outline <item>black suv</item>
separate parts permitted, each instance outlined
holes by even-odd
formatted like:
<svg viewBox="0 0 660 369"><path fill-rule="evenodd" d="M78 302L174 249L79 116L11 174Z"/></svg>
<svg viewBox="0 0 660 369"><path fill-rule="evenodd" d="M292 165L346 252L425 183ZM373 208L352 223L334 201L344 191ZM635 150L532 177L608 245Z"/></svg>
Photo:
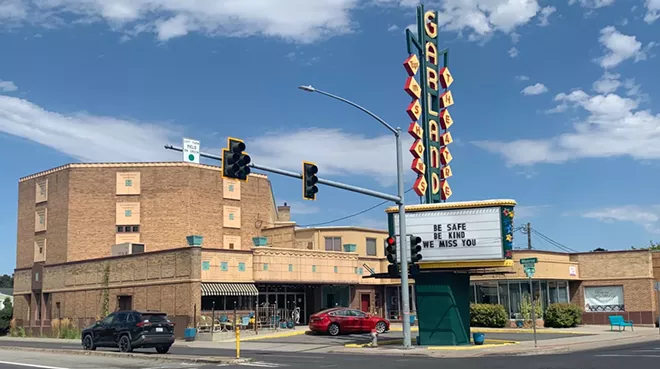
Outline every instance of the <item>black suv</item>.
<svg viewBox="0 0 660 369"><path fill-rule="evenodd" d="M156 348L157 352L163 354L168 352L175 339L174 334L174 324L167 317L165 313L149 311L145 312L129 311L119 311L111 314L82 331L82 345L85 350L94 350L98 347L118 347L121 352L129 352L137 348Z"/></svg>

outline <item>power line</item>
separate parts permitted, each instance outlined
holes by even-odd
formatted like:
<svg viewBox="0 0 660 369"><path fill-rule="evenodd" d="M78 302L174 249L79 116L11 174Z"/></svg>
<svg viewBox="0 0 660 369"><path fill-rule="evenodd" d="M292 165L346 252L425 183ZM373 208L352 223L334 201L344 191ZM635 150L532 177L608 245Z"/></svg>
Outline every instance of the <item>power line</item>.
<svg viewBox="0 0 660 369"><path fill-rule="evenodd" d="M337 222L357 216L365 213L384 205L389 202L392 202L388 200L379 203L373 206L358 212L354 213L350 215L335 219L329 221L311 224L304 225L300 225L300 227L312 227L325 225ZM411 192L409 191L413 190L412 188L404 192L406 193Z"/></svg>
<svg viewBox="0 0 660 369"><path fill-rule="evenodd" d="M534 234L538 236L543 240L560 249L563 251L568 252L578 252L578 251L568 247L554 240L533 228L531 230Z"/></svg>

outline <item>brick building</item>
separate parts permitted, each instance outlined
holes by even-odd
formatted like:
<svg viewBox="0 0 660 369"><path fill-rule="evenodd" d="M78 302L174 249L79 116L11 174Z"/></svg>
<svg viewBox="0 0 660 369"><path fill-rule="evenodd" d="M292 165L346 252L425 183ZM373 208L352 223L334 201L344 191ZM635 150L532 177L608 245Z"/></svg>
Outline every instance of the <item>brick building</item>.
<svg viewBox="0 0 660 369"><path fill-rule="evenodd" d="M295 305L302 310L304 324L308 315L326 306L348 305L383 314L383 285L396 282L362 279L365 263L378 272L386 270L383 246L386 231L350 227L297 229L290 218L290 206L276 206L269 179L264 175L252 174L246 183L222 179L218 167L185 163L110 163L106 164L69 164L19 179L17 254L15 277L15 315L20 325L40 331L48 330L52 318L75 318L81 326L102 316L106 305L109 311L128 308L163 310L175 319L178 334L205 310L234 308L248 310L258 303L268 303L288 307ZM124 243L144 245L144 253L111 256L112 246ZM203 236L203 244L192 247L187 242L188 236Z"/></svg>
<svg viewBox="0 0 660 369"><path fill-rule="evenodd" d="M653 324L657 321L658 313L657 293L654 289L655 282L660 281L660 253L644 250L574 253L570 254L531 250L518 250L513 253L514 269L510 274L479 276L472 276L472 301L482 303L500 303L509 311L511 319L515 319L521 313L520 304L523 297L530 296L529 282L519 261L522 258L537 257L536 271L532 279L534 298L540 300L544 309L549 303L562 302L574 303L583 309L583 323L588 324L609 324L607 315L623 315L625 319L632 320L637 324Z"/></svg>

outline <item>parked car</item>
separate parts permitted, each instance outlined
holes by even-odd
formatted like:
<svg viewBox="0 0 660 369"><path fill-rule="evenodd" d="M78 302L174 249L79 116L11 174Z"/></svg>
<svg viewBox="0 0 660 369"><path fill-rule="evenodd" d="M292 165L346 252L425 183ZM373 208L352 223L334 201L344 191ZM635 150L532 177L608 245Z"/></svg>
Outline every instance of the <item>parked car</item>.
<svg viewBox="0 0 660 369"><path fill-rule="evenodd" d="M390 330L390 322L386 319L368 314L359 310L344 308L333 308L318 312L310 317L309 327L312 332L319 333L327 333L333 336L345 333L366 333L370 332L374 329L380 334Z"/></svg>
<svg viewBox="0 0 660 369"><path fill-rule="evenodd" d="M82 332L82 345L85 350L94 350L98 347L117 347L122 352L130 352L138 348L155 348L157 352L163 354L168 352L175 339L174 332L174 323L168 319L166 313L152 311L140 312L132 311L120 311L112 313L105 318L86 328Z"/></svg>

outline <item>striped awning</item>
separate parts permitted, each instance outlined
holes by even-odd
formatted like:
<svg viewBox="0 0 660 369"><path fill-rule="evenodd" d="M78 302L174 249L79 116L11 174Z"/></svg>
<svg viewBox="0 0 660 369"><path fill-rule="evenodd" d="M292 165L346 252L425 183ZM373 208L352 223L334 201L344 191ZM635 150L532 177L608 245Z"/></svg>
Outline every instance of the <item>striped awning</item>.
<svg viewBox="0 0 660 369"><path fill-rule="evenodd" d="M254 284L242 283L201 283L201 295L204 296L258 296L259 292Z"/></svg>

